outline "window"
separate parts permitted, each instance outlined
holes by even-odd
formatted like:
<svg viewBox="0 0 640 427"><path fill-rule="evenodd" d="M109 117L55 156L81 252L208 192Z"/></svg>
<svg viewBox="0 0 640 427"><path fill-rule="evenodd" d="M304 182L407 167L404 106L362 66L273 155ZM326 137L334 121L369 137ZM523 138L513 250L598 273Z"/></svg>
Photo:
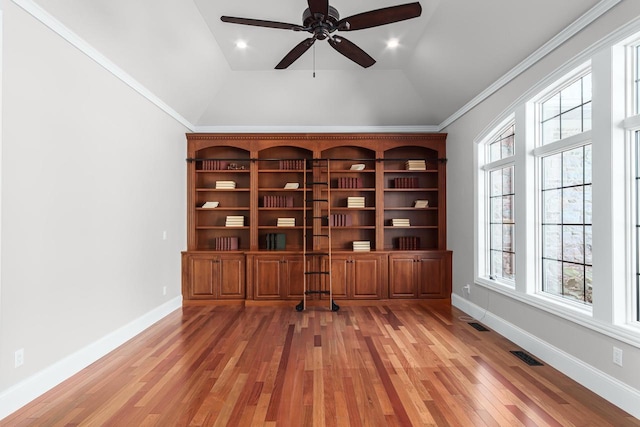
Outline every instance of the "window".
<svg viewBox="0 0 640 427"><path fill-rule="evenodd" d="M586 145L541 158L541 196L542 284L543 292L592 304L592 260L591 251L592 239L591 196L592 192L591 167L592 162L591 145Z"/></svg>
<svg viewBox="0 0 640 427"><path fill-rule="evenodd" d="M635 203L634 209L635 223L635 261L632 266L635 271L635 320L640 322L640 131L635 131L635 147L634 154L635 158L633 170L633 188Z"/></svg>
<svg viewBox="0 0 640 427"><path fill-rule="evenodd" d="M488 220L486 224L486 275L492 280L505 281L513 281L515 277L515 218L514 214L515 200L515 187L514 180L515 176L514 155L514 139L515 135L513 119L508 124L499 128L488 140L486 144L486 157L489 161L484 166L487 187L486 211Z"/></svg>
<svg viewBox="0 0 640 427"><path fill-rule="evenodd" d="M541 144L544 145L587 131L591 129L591 74L587 74L551 96L541 103Z"/></svg>

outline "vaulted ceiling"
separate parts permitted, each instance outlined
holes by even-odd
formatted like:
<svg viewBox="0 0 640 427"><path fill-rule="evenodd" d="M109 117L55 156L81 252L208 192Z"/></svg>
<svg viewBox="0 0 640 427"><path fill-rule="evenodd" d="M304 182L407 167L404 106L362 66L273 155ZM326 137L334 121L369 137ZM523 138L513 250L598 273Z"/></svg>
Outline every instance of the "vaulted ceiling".
<svg viewBox="0 0 640 427"><path fill-rule="evenodd" d="M224 2L211 0L15 0L18 4L32 1L120 68L192 124L201 128L352 126L439 126L495 82L499 80L580 18L593 12L605 0L420 0L423 14L415 19L342 34L378 61L372 67L364 69L339 54L325 41L319 41L287 70L274 70L275 65L297 44L310 35L306 33L225 23L219 19L224 15L302 24L302 14L307 5L306 0L237 0ZM401 0L333 0L329 2L344 17L371 10L410 2ZM386 44L391 37L399 41L398 49L389 49ZM235 46L238 39L247 43L245 50Z"/></svg>

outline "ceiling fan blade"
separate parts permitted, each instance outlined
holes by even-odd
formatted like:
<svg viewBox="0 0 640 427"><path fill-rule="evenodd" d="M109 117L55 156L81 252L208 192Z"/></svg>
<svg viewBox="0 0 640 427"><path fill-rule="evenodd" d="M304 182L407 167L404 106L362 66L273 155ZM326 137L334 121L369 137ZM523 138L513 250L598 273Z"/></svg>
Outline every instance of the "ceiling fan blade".
<svg viewBox="0 0 640 427"><path fill-rule="evenodd" d="M370 11L344 18L337 22L336 27L342 31L350 31L364 29L392 23L417 17L421 15L422 8L418 2L389 7Z"/></svg>
<svg viewBox="0 0 640 427"><path fill-rule="evenodd" d="M326 18L329 12L329 0L308 0L309 9L313 15L317 14L321 14Z"/></svg>
<svg viewBox="0 0 640 427"><path fill-rule="evenodd" d="M343 37L337 35L327 39L330 45L341 54L365 68L372 66L376 61L364 51L356 45Z"/></svg>
<svg viewBox="0 0 640 427"><path fill-rule="evenodd" d="M246 18L242 18L226 16L222 16L221 21L229 23L239 24L246 25L271 28L292 30L296 31L300 31L306 29L299 25L279 22L262 20Z"/></svg>
<svg viewBox="0 0 640 427"><path fill-rule="evenodd" d="M302 41L296 46L276 65L275 69L286 69L309 49L313 45L315 41L315 37L311 37Z"/></svg>

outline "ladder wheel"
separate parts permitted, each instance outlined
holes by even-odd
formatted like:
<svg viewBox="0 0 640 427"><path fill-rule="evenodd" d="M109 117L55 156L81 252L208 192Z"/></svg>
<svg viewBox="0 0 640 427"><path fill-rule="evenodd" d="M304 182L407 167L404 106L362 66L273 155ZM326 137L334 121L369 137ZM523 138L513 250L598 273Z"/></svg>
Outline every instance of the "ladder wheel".
<svg viewBox="0 0 640 427"><path fill-rule="evenodd" d="M337 305L333 300L331 306L331 311L335 312L339 310L340 309L339 305Z"/></svg>
<svg viewBox="0 0 640 427"><path fill-rule="evenodd" d="M295 306L296 311L300 312L304 310L304 301L301 301L300 303Z"/></svg>

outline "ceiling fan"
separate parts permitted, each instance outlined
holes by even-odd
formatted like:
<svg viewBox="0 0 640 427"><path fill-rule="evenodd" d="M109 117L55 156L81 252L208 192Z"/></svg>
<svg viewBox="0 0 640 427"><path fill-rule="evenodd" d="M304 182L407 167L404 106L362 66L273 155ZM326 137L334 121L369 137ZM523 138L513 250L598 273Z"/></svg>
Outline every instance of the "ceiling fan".
<svg viewBox="0 0 640 427"><path fill-rule="evenodd" d="M411 3L373 10L341 19L337 10L329 5L328 0L308 0L308 7L303 13L301 25L255 19L224 16L220 17L223 22L262 27L308 32L313 36L305 39L296 46L276 65L275 69L285 69L299 58L318 40L327 40L330 45L341 54L365 68L372 66L376 61L354 43L339 35L331 35L336 31L354 31L388 24L417 17L421 15L422 8L418 2Z"/></svg>

